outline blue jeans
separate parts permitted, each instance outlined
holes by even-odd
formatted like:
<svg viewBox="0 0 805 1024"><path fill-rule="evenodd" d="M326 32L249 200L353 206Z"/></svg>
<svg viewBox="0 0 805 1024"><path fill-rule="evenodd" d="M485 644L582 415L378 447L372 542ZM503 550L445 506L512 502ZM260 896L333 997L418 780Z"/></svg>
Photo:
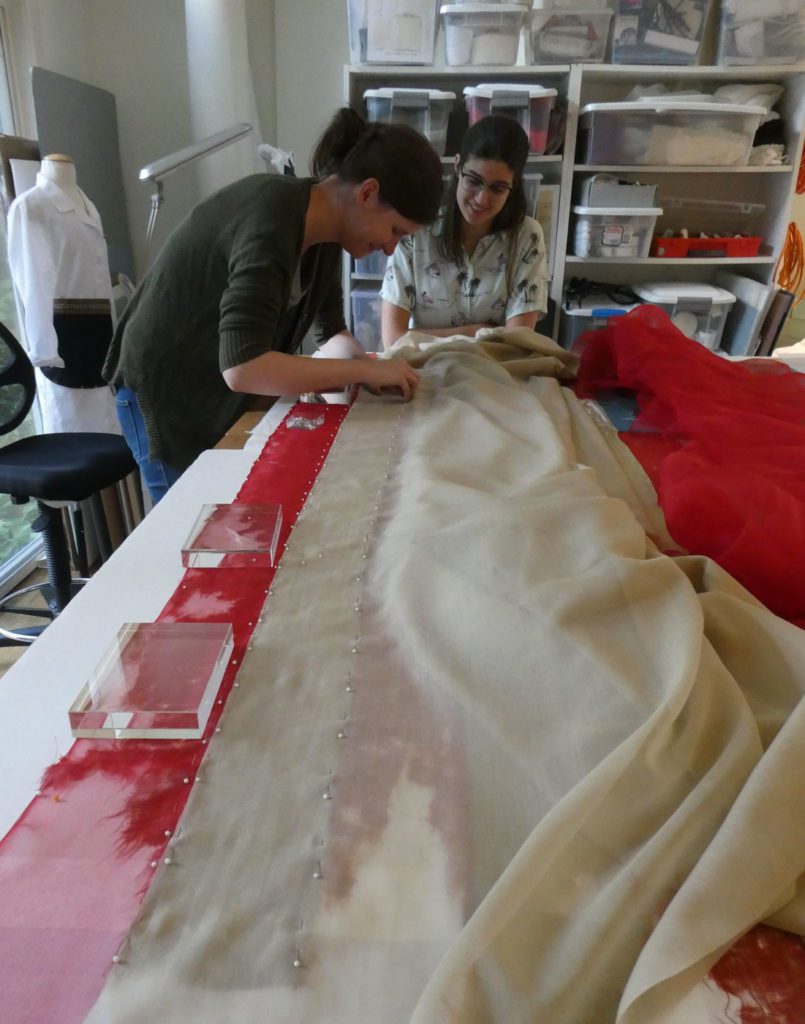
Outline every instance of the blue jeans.
<svg viewBox="0 0 805 1024"><path fill-rule="evenodd" d="M143 481L151 496L152 503L156 504L182 473L163 461L149 458L148 445L144 420L135 393L128 388L122 387L116 391L117 413L124 437L140 469Z"/></svg>

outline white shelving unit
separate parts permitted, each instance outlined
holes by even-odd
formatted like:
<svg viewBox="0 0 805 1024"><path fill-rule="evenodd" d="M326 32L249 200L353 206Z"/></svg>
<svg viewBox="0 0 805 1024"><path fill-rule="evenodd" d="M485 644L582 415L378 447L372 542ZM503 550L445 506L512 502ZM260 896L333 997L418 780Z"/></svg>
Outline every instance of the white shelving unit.
<svg viewBox="0 0 805 1024"><path fill-rule="evenodd" d="M346 66L344 74L344 94L347 102L362 112L364 90L382 87L419 87L453 91L457 97L448 135L448 152L456 151L465 120L463 87L484 82L524 82L557 88L557 102L566 105L565 139L561 154L530 158L529 169L543 174L543 184L560 185L556 249L549 295L559 311L566 281L575 276L613 284L642 284L654 281L711 282L719 269L733 270L762 283L770 283L788 225L805 133L805 66L667 66L578 64L504 67L438 66L410 67L370 65ZM783 119L787 159L785 166L698 167L682 166L590 165L577 157L580 108L589 103L623 100L636 84L664 83L669 89L682 88L711 92L725 84L742 82L772 82L781 84L785 92L777 107ZM704 258L583 259L568 254L573 204L578 202L580 178L602 171L613 173L623 180L657 184L657 205L662 208L664 197L734 201L764 205L764 211L752 228L765 239L760 253L756 257ZM559 337L559 315L542 323L541 330ZM346 303L349 307L349 291L356 283L347 264L344 276Z"/></svg>

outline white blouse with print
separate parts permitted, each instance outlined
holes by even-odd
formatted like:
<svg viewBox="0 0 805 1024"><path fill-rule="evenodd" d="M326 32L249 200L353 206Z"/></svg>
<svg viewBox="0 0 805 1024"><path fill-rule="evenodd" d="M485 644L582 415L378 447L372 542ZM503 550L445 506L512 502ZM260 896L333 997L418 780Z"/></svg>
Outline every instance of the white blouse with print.
<svg viewBox="0 0 805 1024"><path fill-rule="evenodd" d="M471 257L465 255L465 265L459 266L439 253L438 244L442 220L402 239L388 260L381 292L382 299L411 312L410 326L417 328L460 326L473 323L505 324L508 319L529 312L547 310L548 277L543 233L540 223L527 216L519 228L512 291L508 292L506 283L507 237L505 233L489 234L479 241Z"/></svg>

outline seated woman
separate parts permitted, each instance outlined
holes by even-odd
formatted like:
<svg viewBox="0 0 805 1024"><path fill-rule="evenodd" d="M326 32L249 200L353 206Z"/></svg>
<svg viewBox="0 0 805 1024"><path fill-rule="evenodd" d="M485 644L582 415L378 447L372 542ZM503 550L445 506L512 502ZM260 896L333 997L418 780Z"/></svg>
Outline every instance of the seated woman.
<svg viewBox="0 0 805 1024"><path fill-rule="evenodd" d="M477 122L466 132L440 217L435 223L402 240L389 259L382 288L382 340L386 349L411 327L442 337L458 334L473 337L480 328L504 325L534 327L547 308L547 269L543 233L538 221L527 215L523 173L529 149L528 137L515 119L492 114Z"/></svg>

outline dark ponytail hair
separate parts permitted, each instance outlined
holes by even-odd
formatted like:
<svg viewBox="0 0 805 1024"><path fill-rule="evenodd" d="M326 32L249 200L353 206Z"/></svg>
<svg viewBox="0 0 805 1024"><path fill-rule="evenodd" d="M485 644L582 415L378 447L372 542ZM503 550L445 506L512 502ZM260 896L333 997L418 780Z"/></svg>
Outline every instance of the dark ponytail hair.
<svg viewBox="0 0 805 1024"><path fill-rule="evenodd" d="M442 167L440 159L431 145L422 135L409 126L383 123L367 123L353 108L343 107L334 116L317 143L311 159L311 174L319 180L334 174L340 181L356 184L373 177L379 182L379 196L381 201L394 208L402 217L422 225L431 223L438 214L442 190Z"/></svg>
<svg viewBox="0 0 805 1024"><path fill-rule="evenodd" d="M523 176L529 151L529 137L513 117L493 114L482 118L468 129L463 138L459 156L458 172L452 176L445 195L446 208L443 227L439 242L440 255L460 266L464 265L465 257L462 236L464 220L457 202L457 193L460 172L467 160L474 159L496 160L506 164L513 176L512 189L504 205L492 222L492 232L508 232L506 278L508 291L512 288L517 245L517 231L526 216L526 199L523 182Z"/></svg>

